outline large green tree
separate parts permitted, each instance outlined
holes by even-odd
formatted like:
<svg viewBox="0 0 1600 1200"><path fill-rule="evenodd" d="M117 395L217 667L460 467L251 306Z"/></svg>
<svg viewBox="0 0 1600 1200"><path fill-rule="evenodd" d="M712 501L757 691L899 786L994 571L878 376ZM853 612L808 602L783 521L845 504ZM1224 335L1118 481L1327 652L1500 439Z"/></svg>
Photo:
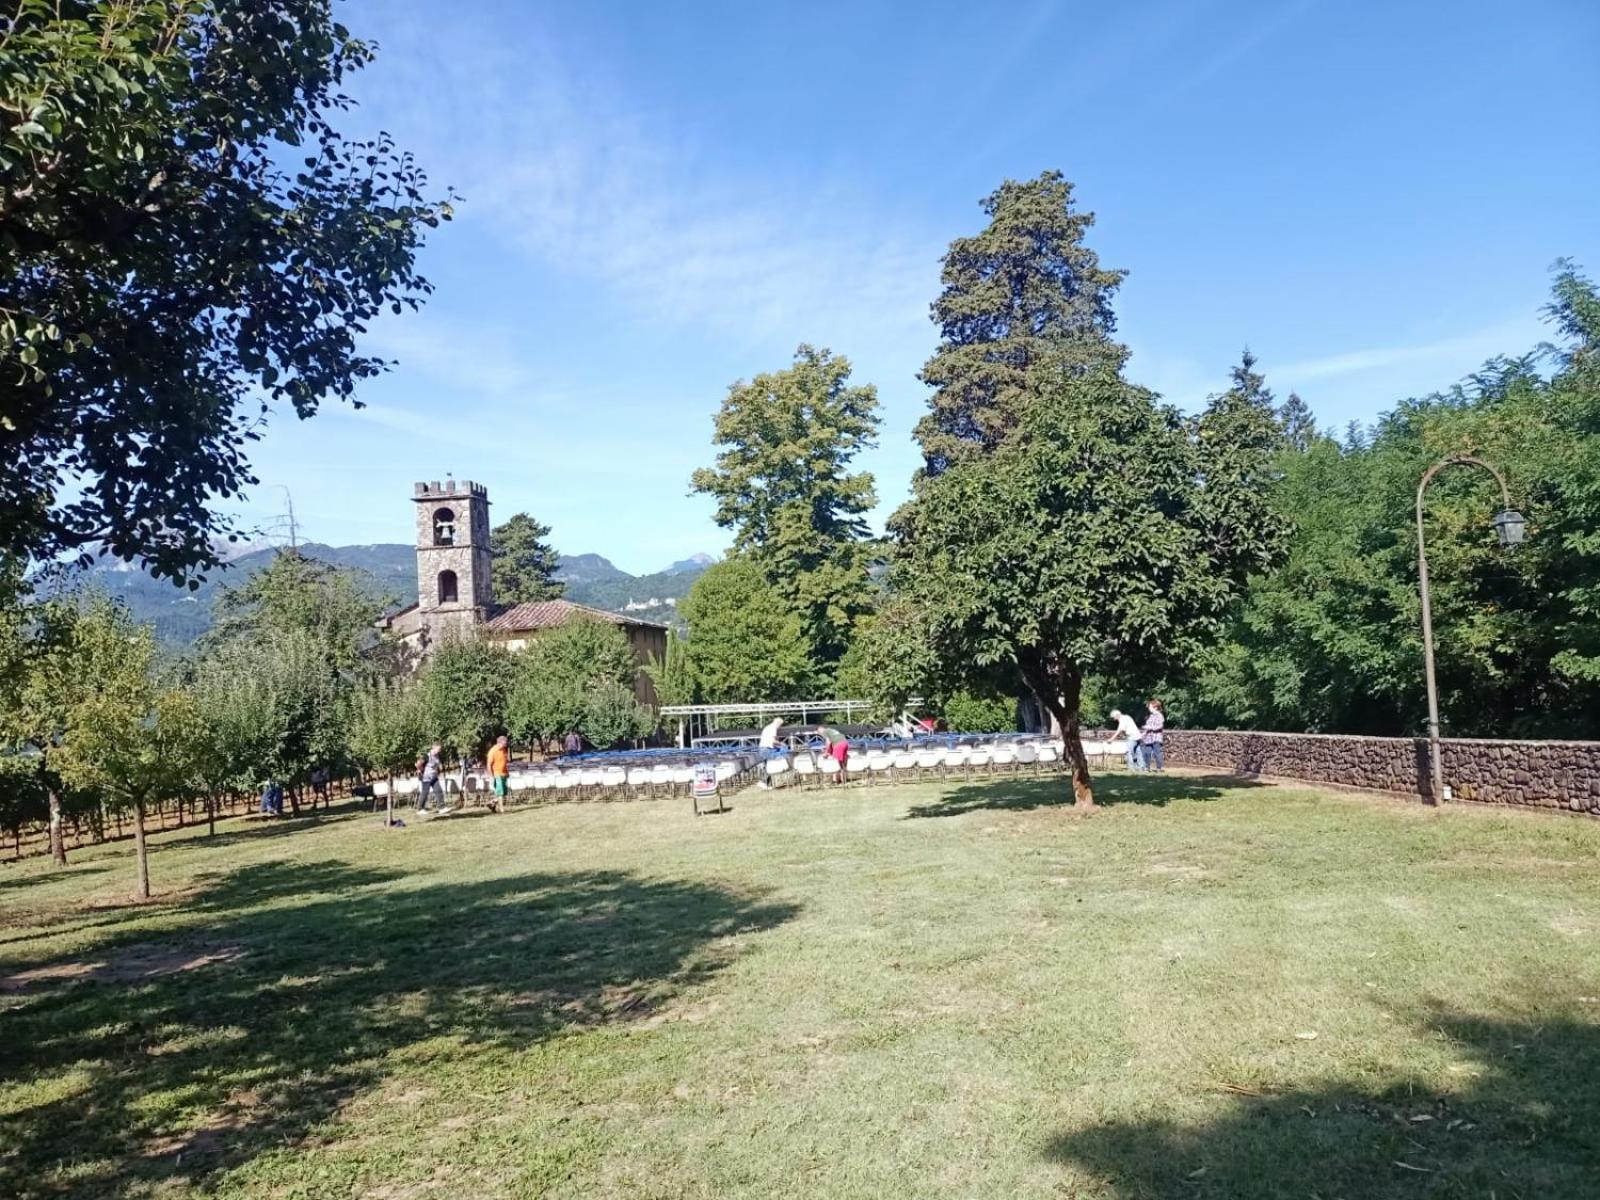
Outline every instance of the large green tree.
<svg viewBox="0 0 1600 1200"><path fill-rule="evenodd" d="M1074 206L1072 185L1059 172L1049 171L1028 182L1007 181L982 202L990 223L979 234L954 240L943 260L940 294L931 310L941 341L920 376L932 389L928 411L915 429L928 473L936 474L968 456L991 450L1015 434L1045 379L1062 370L1064 347L1071 346L1073 359L1083 365L1122 364L1127 352L1110 338L1116 326L1112 302L1124 273L1104 268L1083 239L1095 218Z"/></svg>
<svg viewBox="0 0 1600 1200"><path fill-rule="evenodd" d="M793 607L755 563L736 557L712 566L697 581L679 609L689 624L688 656L695 692L703 703L729 703L763 700L799 699L812 686L814 669L805 630Z"/></svg>
<svg viewBox="0 0 1600 1200"><path fill-rule="evenodd" d="M1269 399L1247 360L1233 388L1192 421L1122 376L1127 351L1113 340L1112 295L1123 276L1102 267L1082 239L1091 218L1073 208L1071 185L1052 171L1024 184L1006 183L984 203L990 224L981 234L953 242L944 264L944 290L933 310L943 338L923 377L935 390L917 432L926 460L913 497L892 522L900 540L893 582L922 614L943 676L991 690L996 683L1025 686L1059 725L1068 747L1076 803L1091 807L1094 798L1078 732L1084 678L1110 670L1148 670L1188 660L1213 638L1248 572L1270 564L1280 529L1258 496L1280 437Z"/></svg>
<svg viewBox="0 0 1600 1200"><path fill-rule="evenodd" d="M332 123L348 104L340 89L347 75L370 61L372 50L333 19L331 0L17 0L0 28L0 372L6 388L0 431L0 549L40 559L103 550L180 581L217 562L216 539L229 528L215 504L254 483L245 450L280 409L307 419L328 397L347 398L385 363L358 350L358 337L381 311L415 308L430 289L414 265L424 232L450 216L449 202L429 197L424 173L384 135L365 142L344 139Z"/></svg>
<svg viewBox="0 0 1600 1200"><path fill-rule="evenodd" d="M552 529L525 513L518 513L493 529L490 540L493 551L492 583L494 598L500 604L515 604L555 599L564 595L565 585L555 577L561 558L548 539Z"/></svg>
<svg viewBox="0 0 1600 1200"><path fill-rule="evenodd" d="M734 532L734 553L756 562L799 613L813 660L825 671L843 657L855 622L871 608L871 588L868 570L874 551L865 517L876 501L871 474L849 470L855 455L874 444L879 417L876 390L869 385L851 386L848 359L802 344L791 367L732 385L714 421L714 444L720 448L715 467L695 471L692 488L715 499L717 524Z"/></svg>

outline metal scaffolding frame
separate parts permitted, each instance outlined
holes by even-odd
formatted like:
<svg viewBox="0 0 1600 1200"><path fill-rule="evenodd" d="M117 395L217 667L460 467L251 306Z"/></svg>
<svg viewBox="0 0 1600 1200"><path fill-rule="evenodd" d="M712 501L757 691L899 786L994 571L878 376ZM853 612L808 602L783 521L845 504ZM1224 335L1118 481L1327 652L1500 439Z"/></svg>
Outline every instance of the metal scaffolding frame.
<svg viewBox="0 0 1600 1200"><path fill-rule="evenodd" d="M865 700L800 700L796 701L662 706L658 713L662 721L677 721L677 741L680 746L720 743L726 740L715 737L716 718L745 717L754 719L756 724L764 724L773 717L797 717L799 723L808 723L814 718L833 716L847 722L852 715L868 713L873 703ZM730 745L738 739L726 739Z"/></svg>

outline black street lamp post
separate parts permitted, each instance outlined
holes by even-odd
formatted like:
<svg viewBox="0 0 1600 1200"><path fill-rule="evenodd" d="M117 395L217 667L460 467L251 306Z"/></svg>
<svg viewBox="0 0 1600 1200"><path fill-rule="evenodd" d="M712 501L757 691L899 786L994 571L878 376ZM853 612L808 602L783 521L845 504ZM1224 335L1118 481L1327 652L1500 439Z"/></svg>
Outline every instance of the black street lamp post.
<svg viewBox="0 0 1600 1200"><path fill-rule="evenodd" d="M1479 467L1489 472L1499 483L1502 494L1502 509L1492 521L1501 546L1508 549L1523 542L1526 522L1521 513L1512 508L1506 480L1496 468L1476 457L1460 455L1448 457L1435 464L1424 474L1418 488L1416 505L1419 573L1425 658L1426 683L1429 714L1429 751L1431 778L1430 802L1437 805L1445 798L1440 745L1440 724L1437 693L1429 579L1425 548L1424 519L1424 494L1427 486L1438 472L1447 466L1459 464Z"/></svg>

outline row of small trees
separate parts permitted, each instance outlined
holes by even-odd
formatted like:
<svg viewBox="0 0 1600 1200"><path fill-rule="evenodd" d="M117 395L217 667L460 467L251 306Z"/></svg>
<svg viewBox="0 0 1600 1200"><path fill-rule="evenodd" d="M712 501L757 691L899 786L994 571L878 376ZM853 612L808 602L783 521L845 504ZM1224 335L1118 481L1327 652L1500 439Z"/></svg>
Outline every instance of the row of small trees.
<svg viewBox="0 0 1600 1200"><path fill-rule="evenodd" d="M18 839L23 828L43 822L55 861L65 863L68 823L104 836L106 821L131 817L138 850L140 896L149 895L146 816L171 806L215 821L219 807L277 780L297 815L312 775L403 774L435 740L460 757L476 757L502 732L521 746L541 748L575 730L593 745L612 746L648 736L654 719L635 699L633 655L621 631L605 621L576 620L543 636L521 655L477 640L442 646L422 669L372 631L379 605L349 573L288 551L242 586L223 594L214 631L188 656L164 659L151 631L102 594L62 594L28 602L18 575L9 577L10 602L0 606L0 824Z"/></svg>

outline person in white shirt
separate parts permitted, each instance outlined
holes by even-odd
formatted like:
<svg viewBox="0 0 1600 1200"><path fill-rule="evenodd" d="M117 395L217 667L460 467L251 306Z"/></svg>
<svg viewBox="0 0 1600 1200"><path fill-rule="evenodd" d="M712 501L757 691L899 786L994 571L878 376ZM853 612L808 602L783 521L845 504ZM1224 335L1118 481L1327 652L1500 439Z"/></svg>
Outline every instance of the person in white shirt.
<svg viewBox="0 0 1600 1200"><path fill-rule="evenodd" d="M1142 731L1134 719L1114 708L1109 714L1116 727L1115 736L1127 740L1126 759L1128 768L1133 771L1140 771L1144 769L1142 753Z"/></svg>
<svg viewBox="0 0 1600 1200"><path fill-rule="evenodd" d="M764 727L760 736L759 747L763 750L775 750L778 745L779 735L782 724L782 716L775 718ZM767 789L771 787L770 779L764 774L758 786L763 789Z"/></svg>

